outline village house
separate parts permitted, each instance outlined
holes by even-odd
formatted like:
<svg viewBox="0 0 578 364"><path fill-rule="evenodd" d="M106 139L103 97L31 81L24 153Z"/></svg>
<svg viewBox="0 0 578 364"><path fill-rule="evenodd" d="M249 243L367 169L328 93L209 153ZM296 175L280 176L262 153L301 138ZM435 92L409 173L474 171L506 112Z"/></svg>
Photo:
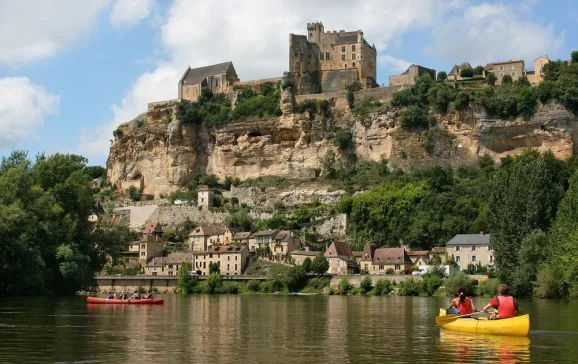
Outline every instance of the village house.
<svg viewBox="0 0 578 364"><path fill-rule="evenodd" d="M325 250L324 257L329 261L329 268L327 273L338 275L344 275L353 274L359 271L359 267L354 258L354 256L349 245L345 242L341 241L335 241Z"/></svg>
<svg viewBox="0 0 578 364"><path fill-rule="evenodd" d="M447 253L451 255L454 258L459 270L463 270L467 268L469 264L488 266L493 266L494 262L494 253L490 244L490 234L485 234L481 232L478 234L459 234L453 237L446 245Z"/></svg>
<svg viewBox="0 0 578 364"><path fill-rule="evenodd" d="M224 237L225 230L211 225L202 225L197 227L192 231L190 232L186 241L189 250L196 251L206 251L210 245L211 246L213 241L221 241L221 237L225 238Z"/></svg>
<svg viewBox="0 0 578 364"><path fill-rule="evenodd" d="M250 239L249 244L249 248L250 252L254 252L258 249L261 250L265 249L270 246L270 244L275 238L279 232L278 230L265 230L254 233L252 236L253 239Z"/></svg>
<svg viewBox="0 0 578 364"><path fill-rule="evenodd" d="M295 250L289 253L290 255L291 263L295 265L299 266L303 265L304 261L308 258L312 261L314 260L316 256L323 253L318 251L300 250Z"/></svg>
<svg viewBox="0 0 578 364"><path fill-rule="evenodd" d="M209 237L208 241L208 245L210 246L223 245L230 245L232 242L232 240L234 232L227 228L223 228L225 229L216 229L213 234Z"/></svg>
<svg viewBox="0 0 578 364"><path fill-rule="evenodd" d="M145 234L142 238L138 243L139 249L139 262L142 266L146 266L146 265L152 258L157 257L161 257L163 253L165 247L165 243L158 235L150 234ZM134 250L134 244L133 247Z"/></svg>
<svg viewBox="0 0 578 364"><path fill-rule="evenodd" d="M189 66L178 83L178 98L183 100L196 101L201 93L201 88L208 88L214 93L220 93L228 91L232 87L234 83L239 81L239 80L232 62L226 62L192 69Z"/></svg>
<svg viewBox="0 0 578 364"><path fill-rule="evenodd" d="M411 261L413 266L429 265L430 263L429 251L427 250L410 250L406 251Z"/></svg>
<svg viewBox="0 0 578 364"><path fill-rule="evenodd" d="M361 269L368 272L370 274L386 274L389 269L396 273L407 273L411 270L412 262L404 248L381 248L377 249L375 244L369 243L364 245L363 256L360 262Z"/></svg>
<svg viewBox="0 0 578 364"><path fill-rule="evenodd" d="M280 231L269 244L272 260L277 261L285 261L289 259L289 252L290 252L301 247L301 243L300 239L294 236L293 232L289 231Z"/></svg>
<svg viewBox="0 0 578 364"><path fill-rule="evenodd" d="M163 230L162 226L161 225L158 221L149 221L145 226L143 233L145 235L152 235L158 238L162 238Z"/></svg>
<svg viewBox="0 0 578 364"><path fill-rule="evenodd" d="M209 187L205 185L199 187L198 192L197 204L200 208L207 209L211 206L212 206L213 200L213 193Z"/></svg>
<svg viewBox="0 0 578 364"><path fill-rule="evenodd" d="M430 262L439 259L440 264L446 264L447 260L447 254L446 247L433 247L429 252L428 254Z"/></svg>
<svg viewBox="0 0 578 364"><path fill-rule="evenodd" d="M389 86L414 85L416 81L419 77L424 75L429 74L432 80L436 80L436 71L416 64L411 64L406 71L399 75L395 75L389 76Z"/></svg>
<svg viewBox="0 0 578 364"><path fill-rule="evenodd" d="M510 75L513 81L524 75L524 60L510 60L503 62L498 62L490 63L485 66L485 76L487 76L488 72L493 72L497 78L496 85L500 85L504 76L506 75Z"/></svg>
<svg viewBox="0 0 578 364"><path fill-rule="evenodd" d="M162 275L166 275L170 276L179 274L179 272L183 265L183 263L192 263L193 259L193 253L189 252L174 252L165 257L154 257L145 267L145 275L153 276Z"/></svg>
<svg viewBox="0 0 578 364"><path fill-rule="evenodd" d="M543 68L546 64L550 62L549 56L541 56L534 60L533 70L526 70L526 75L529 81L533 84L538 84L544 80L544 73Z"/></svg>
<svg viewBox="0 0 578 364"><path fill-rule="evenodd" d="M456 81L464 79L464 78L460 76L460 71L465 68L472 68L469 62L464 62L459 65L454 65L448 74L447 80L452 81Z"/></svg>
<svg viewBox="0 0 578 364"><path fill-rule="evenodd" d="M252 233L250 232L237 232L233 235L232 240L232 244L235 245L242 245L249 246L249 242L252 237Z"/></svg>
<svg viewBox="0 0 578 364"><path fill-rule="evenodd" d="M216 264L219 268L219 273L226 276L241 275L246 266L249 253L247 248L243 246L215 246L213 247L209 247L207 251L193 253L193 265L194 269L200 271L202 275L210 275L210 264Z"/></svg>

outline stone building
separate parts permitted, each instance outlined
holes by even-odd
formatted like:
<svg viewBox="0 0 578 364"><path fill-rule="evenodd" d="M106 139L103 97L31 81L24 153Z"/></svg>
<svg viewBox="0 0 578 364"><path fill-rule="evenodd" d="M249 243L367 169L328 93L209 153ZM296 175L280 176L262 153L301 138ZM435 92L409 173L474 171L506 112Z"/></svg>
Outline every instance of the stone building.
<svg viewBox="0 0 578 364"><path fill-rule="evenodd" d="M550 60L547 55L545 56L541 56L534 60L534 66L533 70L527 70L526 75L531 83L536 84L542 82L544 79L544 73L543 68L546 64L550 62Z"/></svg>
<svg viewBox="0 0 578 364"><path fill-rule="evenodd" d="M354 258L354 255L349 246L346 242L339 241L335 241L325 250L324 257L329 261L329 268L327 272L328 274L343 275L352 274L359 271L359 267Z"/></svg>
<svg viewBox="0 0 578 364"><path fill-rule="evenodd" d="M369 243L364 246L363 255L359 262L362 270L366 271L370 274L385 274L390 269L397 273L409 272L411 270L412 262L404 248L381 248L377 249L374 243Z"/></svg>
<svg viewBox="0 0 578 364"><path fill-rule="evenodd" d="M165 257L155 257L146 265L144 270L146 275L154 276L161 275L167 275L169 276L178 275L180 270L184 263L193 263L193 253L189 252L174 252Z"/></svg>
<svg viewBox="0 0 578 364"><path fill-rule="evenodd" d="M455 236L446 244L447 254L451 254L458 266L460 271L467 268L469 264L488 266L494 266L494 252L490 243L490 234L485 234L481 232L478 234L459 234Z"/></svg>
<svg viewBox="0 0 578 364"><path fill-rule="evenodd" d="M413 85L420 76L427 74L429 74L433 81L436 79L436 71L416 64L411 64L406 71L399 75L389 76L389 86L394 86Z"/></svg>
<svg viewBox="0 0 578 364"><path fill-rule="evenodd" d="M521 76L525 75L524 70L525 64L523 60L510 60L503 62L496 62L487 64L484 69L485 73L484 75L487 76L488 72L493 72L497 78L496 85L501 85L502 79L505 75L510 75L513 81L517 80Z"/></svg>
<svg viewBox="0 0 578 364"><path fill-rule="evenodd" d="M294 233L290 231L280 231L270 243L269 242L272 259L276 261L285 261L289 259L289 253L301 247L301 242L299 238L294 236Z"/></svg>
<svg viewBox="0 0 578 364"><path fill-rule="evenodd" d="M198 192L198 199L197 204L198 206L206 209L211 206L212 206L213 194L213 193L208 186L204 185L199 187Z"/></svg>
<svg viewBox="0 0 578 364"><path fill-rule="evenodd" d="M201 271L201 275L210 275L210 264L217 264L219 268L219 273L226 276L235 275L241 275L246 266L249 253L247 248L244 246L214 246L216 247L211 247L206 251L193 253L193 264L194 270Z"/></svg>
<svg viewBox="0 0 578 364"><path fill-rule="evenodd" d="M289 34L289 71L296 74L309 73L319 73L321 80L322 92L326 93L345 90L346 87L358 82L362 88L376 87L376 48L365 40L362 30L352 31L325 31L322 22L307 23L307 36Z"/></svg>
<svg viewBox="0 0 578 364"><path fill-rule="evenodd" d="M232 87L234 83L239 81L239 80L232 62L227 62L218 64L191 69L189 66L181 78L178 85L178 98L195 102L200 94L202 88L209 88L215 93L227 92Z"/></svg>
<svg viewBox="0 0 578 364"><path fill-rule="evenodd" d="M462 78L460 74L461 70L467 68L472 68L469 62L464 62L459 65L454 65L448 74L447 80L452 81L456 81L464 79Z"/></svg>

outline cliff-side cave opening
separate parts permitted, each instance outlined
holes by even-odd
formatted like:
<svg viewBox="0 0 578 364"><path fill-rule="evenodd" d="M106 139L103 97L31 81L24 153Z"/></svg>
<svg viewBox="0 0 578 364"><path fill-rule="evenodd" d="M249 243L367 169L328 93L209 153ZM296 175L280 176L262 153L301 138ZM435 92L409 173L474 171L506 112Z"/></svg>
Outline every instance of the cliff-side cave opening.
<svg viewBox="0 0 578 364"><path fill-rule="evenodd" d="M248 137L257 137L262 136L262 133L259 131L249 131L247 134Z"/></svg>

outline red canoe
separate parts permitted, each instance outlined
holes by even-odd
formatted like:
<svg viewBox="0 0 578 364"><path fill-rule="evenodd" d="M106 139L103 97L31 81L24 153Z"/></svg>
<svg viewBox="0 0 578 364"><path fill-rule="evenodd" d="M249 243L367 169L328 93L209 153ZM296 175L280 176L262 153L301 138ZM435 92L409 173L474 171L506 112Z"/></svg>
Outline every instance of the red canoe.
<svg viewBox="0 0 578 364"><path fill-rule="evenodd" d="M155 299L128 300L112 299L108 299L93 297L87 297L87 303L92 304L163 304L165 300L161 298Z"/></svg>

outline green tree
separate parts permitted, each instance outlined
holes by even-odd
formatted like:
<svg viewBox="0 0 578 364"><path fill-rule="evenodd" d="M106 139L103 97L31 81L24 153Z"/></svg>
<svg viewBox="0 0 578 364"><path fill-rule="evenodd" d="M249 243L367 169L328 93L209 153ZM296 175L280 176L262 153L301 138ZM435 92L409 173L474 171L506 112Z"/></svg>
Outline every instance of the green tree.
<svg viewBox="0 0 578 364"><path fill-rule="evenodd" d="M402 114L401 119L401 124L403 128L408 129L414 129L427 128L429 124L428 118L422 108L417 106L413 105L407 108Z"/></svg>
<svg viewBox="0 0 578 364"><path fill-rule="evenodd" d="M445 71L441 71L439 72L438 72L437 76L437 80L440 81L445 81L447 78L447 73Z"/></svg>
<svg viewBox="0 0 578 364"><path fill-rule="evenodd" d="M213 273L209 275L207 279L206 284L207 293L212 294L217 293L220 287L221 288L223 284L223 282L221 276L217 273Z"/></svg>
<svg viewBox="0 0 578 364"><path fill-rule="evenodd" d="M100 178L106 176L106 170L104 167L100 166L88 166L83 170L93 179L95 179Z"/></svg>
<svg viewBox="0 0 578 364"><path fill-rule="evenodd" d="M473 77L474 75L474 69L473 69L470 67L465 67L460 70L460 77L467 78Z"/></svg>
<svg viewBox="0 0 578 364"><path fill-rule="evenodd" d="M352 288L352 287L348 279L346 278L342 278L339 283L338 286L338 293L341 295L347 295L350 291Z"/></svg>
<svg viewBox="0 0 578 364"><path fill-rule="evenodd" d="M349 149L352 144L352 136L351 132L343 131L344 130L339 130L335 135L334 141L334 145L343 151Z"/></svg>
<svg viewBox="0 0 578 364"><path fill-rule="evenodd" d="M474 75L480 76L483 75L484 70L484 66L478 65L473 70Z"/></svg>
<svg viewBox="0 0 578 364"><path fill-rule="evenodd" d="M186 294L194 293L193 292L197 284L197 279L188 274L193 268L191 263L186 262L183 263L179 272L179 276L177 284L177 288L178 292Z"/></svg>
<svg viewBox="0 0 578 364"><path fill-rule="evenodd" d="M520 86L532 87L531 86L531 84L528 78L524 75L525 76L521 76L515 81L515 85Z"/></svg>
<svg viewBox="0 0 578 364"><path fill-rule="evenodd" d="M321 164L322 166L323 172L329 179L333 179L337 177L337 171L335 166L336 164L336 157L335 153L331 150L329 150L321 160Z"/></svg>
<svg viewBox="0 0 578 364"><path fill-rule="evenodd" d="M578 63L578 50L576 50L571 52L571 60L572 64Z"/></svg>
<svg viewBox="0 0 578 364"><path fill-rule="evenodd" d="M303 267L307 273L311 271L312 262L310 258L308 256L303 262Z"/></svg>
<svg viewBox="0 0 578 364"><path fill-rule="evenodd" d="M314 259L311 264L311 271L319 275L326 274L329 269L329 264L328 260L324 257L322 253L319 253Z"/></svg>
<svg viewBox="0 0 578 364"><path fill-rule="evenodd" d="M216 263L210 263L209 266L209 272L210 274L214 274L219 275L220 273L220 266Z"/></svg>
<svg viewBox="0 0 578 364"><path fill-rule="evenodd" d="M252 231L253 224L253 220L249 213L248 209L240 209L236 211L229 214L225 221L226 226L230 229L239 230L247 232Z"/></svg>
<svg viewBox="0 0 578 364"><path fill-rule="evenodd" d="M492 72L488 72L487 76L486 77L486 81L490 86L494 86L497 80L497 79L496 75Z"/></svg>
<svg viewBox="0 0 578 364"><path fill-rule="evenodd" d="M512 84L513 82L513 80L511 76L509 75L504 75L502 78L502 84Z"/></svg>
<svg viewBox="0 0 578 364"><path fill-rule="evenodd" d="M386 279L378 279L376 283L374 289L374 294L380 296L386 295L393 291L393 287L392 282Z"/></svg>
<svg viewBox="0 0 578 364"><path fill-rule="evenodd" d="M537 96L530 87L524 87L526 86L520 88L517 95L517 113L525 115L523 116L529 117L534 114L537 103Z"/></svg>
<svg viewBox="0 0 578 364"><path fill-rule="evenodd" d="M360 283L360 287L362 291L363 294L366 294L372 290L373 286L372 280L371 277L367 276L365 277L364 277Z"/></svg>

